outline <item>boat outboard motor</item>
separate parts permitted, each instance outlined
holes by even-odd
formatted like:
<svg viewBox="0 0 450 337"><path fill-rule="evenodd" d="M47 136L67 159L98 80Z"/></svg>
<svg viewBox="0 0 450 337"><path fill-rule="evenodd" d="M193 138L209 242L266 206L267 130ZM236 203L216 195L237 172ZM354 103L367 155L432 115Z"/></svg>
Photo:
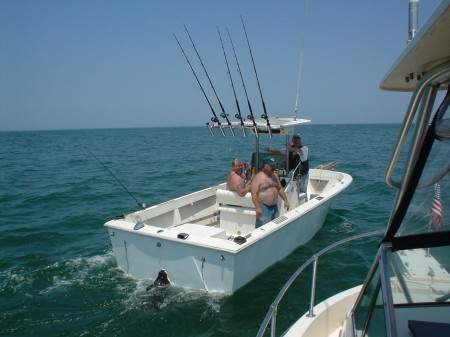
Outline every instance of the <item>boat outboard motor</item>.
<svg viewBox="0 0 450 337"><path fill-rule="evenodd" d="M163 269L162 268L159 272L157 277L153 284L149 285L146 289L146 291L148 291L155 287L165 287L169 285L171 283L169 279L168 280L168 275L166 271Z"/></svg>

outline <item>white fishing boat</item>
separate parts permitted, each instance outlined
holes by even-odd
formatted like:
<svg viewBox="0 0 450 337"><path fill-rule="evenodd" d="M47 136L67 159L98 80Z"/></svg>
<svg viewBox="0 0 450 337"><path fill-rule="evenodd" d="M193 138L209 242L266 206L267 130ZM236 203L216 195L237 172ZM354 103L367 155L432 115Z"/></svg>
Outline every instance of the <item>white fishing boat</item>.
<svg viewBox="0 0 450 337"><path fill-rule="evenodd" d="M279 217L255 230L256 211L249 192L245 197L240 197L236 192L228 191L225 183L214 186L153 206L108 221L105 225L108 229L115 257L118 265L126 274L138 279L154 279L162 268L166 271L171 283L188 288L233 293L271 265L290 254L293 250L311 240L323 224L332 201L336 196L348 187L352 180L350 175L322 167L310 170L307 194L300 192L298 181L287 166L287 155L279 155L275 158L279 164L276 168L281 180L286 183L284 188L290 205L289 211L285 209L281 197L278 202L280 213ZM282 137L288 141L294 132L295 127L310 121L291 118L269 118L272 137ZM256 150L253 156L253 166L256 171L262 158L268 154L259 152L259 141L268 134L267 120L255 120L257 128L258 137L253 133L256 143ZM245 122L244 126L249 134L256 131L254 124ZM243 127L240 123L234 123L231 127L238 129Z"/></svg>
<svg viewBox="0 0 450 337"><path fill-rule="evenodd" d="M443 0L417 34L415 21L417 1L410 0L410 27L411 41L382 81L381 89L395 91L411 91L412 95L398 140L386 173L386 182L398 190L386 230L364 234L343 240L323 249L312 257L292 275L271 306L257 336L262 336L270 324L272 337L276 336L276 316L280 302L292 284L308 265L314 263L310 307L309 311L284 332L282 336L311 337L387 336L392 337L450 336L450 226L448 222L449 199L450 137L450 0ZM320 256L340 245L353 240L384 233L377 253L364 283L330 297L318 305L313 305L316 292L316 273ZM401 159L405 153L404 164L400 165ZM351 268L342 272L352 273ZM402 176L398 179L393 179L397 174Z"/></svg>

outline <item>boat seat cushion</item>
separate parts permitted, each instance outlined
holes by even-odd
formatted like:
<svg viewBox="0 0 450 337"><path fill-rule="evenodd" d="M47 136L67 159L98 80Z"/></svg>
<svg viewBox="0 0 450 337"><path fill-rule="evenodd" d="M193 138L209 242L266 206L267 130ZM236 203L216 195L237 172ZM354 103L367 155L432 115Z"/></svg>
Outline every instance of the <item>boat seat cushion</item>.
<svg viewBox="0 0 450 337"><path fill-rule="evenodd" d="M251 193L247 193L244 197L239 196L237 192L227 190L219 189L216 192L216 196L217 202L223 205L232 205L251 208L255 208L252 200Z"/></svg>
<svg viewBox="0 0 450 337"><path fill-rule="evenodd" d="M450 324L448 323L429 322L423 321L409 320L408 323L409 328L412 333L414 337L426 337L430 336L437 337L446 337L450 336Z"/></svg>
<svg viewBox="0 0 450 337"><path fill-rule="evenodd" d="M256 213L255 208L243 207L236 207L225 205L221 205L223 206L219 206L219 211L224 212L232 213L236 214L247 215L251 215L256 216Z"/></svg>
<svg viewBox="0 0 450 337"><path fill-rule="evenodd" d="M255 208L225 205L219 206L220 216L220 228L224 229L228 233L235 235L245 235L254 230L255 228L255 223L256 213Z"/></svg>

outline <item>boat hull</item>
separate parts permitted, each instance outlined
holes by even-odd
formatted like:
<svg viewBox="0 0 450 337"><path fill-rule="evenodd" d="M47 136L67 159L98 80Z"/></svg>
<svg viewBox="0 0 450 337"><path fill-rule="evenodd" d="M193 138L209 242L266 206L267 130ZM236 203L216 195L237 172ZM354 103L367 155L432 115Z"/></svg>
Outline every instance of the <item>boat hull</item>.
<svg viewBox="0 0 450 337"><path fill-rule="evenodd" d="M307 313L305 314L283 334L283 337L291 337L295 336L310 337L324 336L329 337L339 337L341 333L347 314L354 304L362 287L361 285L337 294L320 303L314 307L314 316L312 317Z"/></svg>
<svg viewBox="0 0 450 337"><path fill-rule="evenodd" d="M236 227L235 235L230 235L229 227L227 223L221 228L220 210L223 205L215 195L224 190L222 184L163 204L119 220L112 220L105 224L108 229L115 257L118 265L126 274L138 279L155 279L161 269L165 269L172 284L194 289L232 293L249 282L256 276L273 264L287 256L298 247L308 242L320 229L324 223L333 198L350 184L351 177L343 173L330 172L329 180L335 179L331 188L316 195L310 200L301 204L289 211L282 211L280 217L254 230L255 215L244 215L246 207L236 207L241 210L243 220L252 222L253 230L245 232L243 227ZM187 222L184 218L191 219L198 214L197 218L209 218L200 224L193 221ZM245 243L240 244L232 240L237 236L244 238ZM140 222L144 225L137 230L135 225ZM173 226L175 217L180 224ZM188 214L185 208L195 210ZM213 217L204 216L211 212ZM158 213L162 208L164 213ZM344 178L339 180L332 177Z"/></svg>
<svg viewBox="0 0 450 337"><path fill-rule="evenodd" d="M234 292L274 263L284 258L299 246L308 242L322 226L325 220L331 201L331 199L313 210L283 226L269 235L264 236L240 249L231 249L222 246L217 248L201 246L184 241L180 242L158 236L144 235L114 228L109 228L112 246L119 267L127 274L139 279L154 279L160 269L165 269L171 281L175 284L194 289L203 289L209 291ZM235 246L235 242L225 242ZM215 239L210 237L210 241Z"/></svg>

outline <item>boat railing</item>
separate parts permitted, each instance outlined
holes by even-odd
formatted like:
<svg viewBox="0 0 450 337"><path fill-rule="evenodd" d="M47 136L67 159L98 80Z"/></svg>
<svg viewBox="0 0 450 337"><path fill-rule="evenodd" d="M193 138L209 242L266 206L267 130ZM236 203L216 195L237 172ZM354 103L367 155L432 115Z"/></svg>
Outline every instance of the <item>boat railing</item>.
<svg viewBox="0 0 450 337"><path fill-rule="evenodd" d="M290 287L301 273L312 263L314 263L313 265L310 300L310 307L307 316L310 317L314 317L314 305L316 289L316 280L318 261L321 256L333 249L348 242L367 237L383 234L386 230L379 230L358 235L343 239L328 246L312 256L298 269L293 274L285 284L271 305L266 315L264 320L259 329L257 337L262 337L266 331L270 321L271 323L271 337L275 337L276 333L276 318L280 302Z"/></svg>
<svg viewBox="0 0 450 337"><path fill-rule="evenodd" d="M446 62L435 70L431 71L421 78L413 93L410 103L408 107L396 145L391 157L385 176L385 180L389 186L399 189L402 195L404 189L409 185L409 180L411 179L413 164L417 161L417 157L425 135L430 119L437 92L440 88L441 84L449 80L450 76L450 62ZM413 125L415 125L415 129L412 136L410 148L404 168L404 172L401 179L394 180L393 175L398 163L400 155L405 144L409 133ZM447 165L428 181L420 182L419 189L433 185L438 180L448 173L449 167Z"/></svg>
<svg viewBox="0 0 450 337"><path fill-rule="evenodd" d="M297 166L296 165L295 169L294 169L289 172L289 180L287 184L285 186L285 190L289 187L291 183L294 179L295 178L295 174L294 174L300 166L301 164L301 162L299 162Z"/></svg>

